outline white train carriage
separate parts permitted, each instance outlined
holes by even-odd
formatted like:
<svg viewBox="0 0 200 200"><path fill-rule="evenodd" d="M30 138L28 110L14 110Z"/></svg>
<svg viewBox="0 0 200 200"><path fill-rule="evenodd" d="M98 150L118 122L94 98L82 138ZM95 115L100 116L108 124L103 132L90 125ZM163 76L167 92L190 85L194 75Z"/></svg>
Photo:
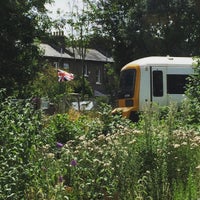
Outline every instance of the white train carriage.
<svg viewBox="0 0 200 200"><path fill-rule="evenodd" d="M187 78L190 75L194 72L193 68L194 62L193 58L189 57L169 57L153 56L139 59L129 63L121 69L120 78L120 82L118 95L117 106L113 111L113 113L118 112L122 112L122 115L126 117L134 120L137 112L143 110L146 103L149 102L154 102L161 106L165 106L170 104L170 102L175 102L180 103L185 97L184 93L186 88Z"/></svg>

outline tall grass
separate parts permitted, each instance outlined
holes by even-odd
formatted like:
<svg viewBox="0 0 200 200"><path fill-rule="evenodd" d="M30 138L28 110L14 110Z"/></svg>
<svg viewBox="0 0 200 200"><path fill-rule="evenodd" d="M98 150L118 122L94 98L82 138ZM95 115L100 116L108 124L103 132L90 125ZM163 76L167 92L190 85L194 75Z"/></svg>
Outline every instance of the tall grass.
<svg viewBox="0 0 200 200"><path fill-rule="evenodd" d="M113 116L110 114L111 108L104 105L101 112L95 115L79 114L71 111L70 114L61 114L48 117L39 112L34 112L28 104L22 106L13 104L8 100L1 107L1 132L0 145L1 157L0 164L1 168L0 181L1 186L0 199L8 199L45 200L54 199L59 200L68 199L72 200L105 199L125 200L142 199L166 200L193 199L200 199L200 134L197 126L187 125L183 118L181 113L174 104L164 110L157 107L149 105L143 113L139 122L135 124L119 116Z"/></svg>

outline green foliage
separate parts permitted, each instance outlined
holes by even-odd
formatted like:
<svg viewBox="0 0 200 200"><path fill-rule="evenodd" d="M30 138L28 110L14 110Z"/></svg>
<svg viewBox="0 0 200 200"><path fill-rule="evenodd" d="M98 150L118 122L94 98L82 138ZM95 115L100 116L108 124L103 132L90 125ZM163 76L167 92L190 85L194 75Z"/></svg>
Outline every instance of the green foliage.
<svg viewBox="0 0 200 200"><path fill-rule="evenodd" d="M174 183L174 192L173 199L180 200L184 199L188 200L193 199L198 199L199 195L197 191L198 191L198 188L197 188L199 185L198 179L197 181L195 177L194 179L194 175L192 174L193 173L189 174L188 178L187 183L185 183L183 184L182 182Z"/></svg>
<svg viewBox="0 0 200 200"><path fill-rule="evenodd" d="M6 88L8 94L12 94L15 90L16 95L23 96L23 92L24 88L29 81L34 79L36 73L41 65L39 61L39 52L37 47L34 43L35 39L40 37L40 36L44 35L45 30L47 30L47 24L48 18L45 14L45 9L44 4L51 1L50 0L34 1L28 1L24 0L20 1L10 1L2 0L0 3L0 11L2 14L0 21L1 30L0 41L0 48L2 49L0 55L0 80L1 88Z"/></svg>
<svg viewBox="0 0 200 200"><path fill-rule="evenodd" d="M116 129L116 127L120 127L121 125L123 128L123 124L127 123L128 125L130 122L130 121L123 118L119 115L112 115L112 109L110 105L103 103L101 103L99 109L100 117L99 115L101 122L102 120L103 128L102 133L106 135L109 134L115 133Z"/></svg>
<svg viewBox="0 0 200 200"><path fill-rule="evenodd" d="M108 103L112 103L110 104L114 105L114 101L116 100L117 89L119 84L119 79L112 65L110 64L106 64L105 67L106 72L105 81L106 84L105 84L106 89L110 95L110 102Z"/></svg>
<svg viewBox="0 0 200 200"><path fill-rule="evenodd" d="M199 2L195 0L177 1L178 0L161 1L149 0L151 1L139 0L128 0L124 2L116 0L99 0L101 1L86 0L90 6L90 14L95 20L94 26L97 25L93 29L100 35L109 38L109 43L113 52L113 56L116 63L116 71L118 72L124 65L132 60L150 55L169 55L178 56L199 55L200 52L197 44L199 43Z"/></svg>
<svg viewBox="0 0 200 200"><path fill-rule="evenodd" d="M195 123L198 125L200 122L200 120L198 116L200 116L200 59L198 58L194 58L194 60L196 63L194 67L194 73L189 79L189 83L187 87L186 95L188 96L189 100L187 103L188 103L188 107L189 117L188 121L190 121L190 123Z"/></svg>
<svg viewBox="0 0 200 200"><path fill-rule="evenodd" d="M93 93L92 88L88 80L87 81L85 77L81 77L81 78L76 79L78 80L73 81L73 88L75 93L82 94L82 98L83 100L85 96L89 97L89 98L93 96Z"/></svg>
<svg viewBox="0 0 200 200"><path fill-rule="evenodd" d="M72 87L70 82L58 82L57 70L55 69L51 66L45 66L47 67L37 74L37 78L32 82L29 83L29 87L27 92L30 96L34 96L47 97L53 102L61 95L68 94L71 90L72 92Z"/></svg>
<svg viewBox="0 0 200 200"><path fill-rule="evenodd" d="M76 121L72 121L69 116L68 114L58 114L54 116L53 115L50 122L49 123L46 131L51 132L52 132L53 136L54 134L57 141L58 142L60 142L64 144L68 141L71 140L75 139L75 136L82 134L83 134L83 130L78 126L78 122Z"/></svg>
<svg viewBox="0 0 200 200"><path fill-rule="evenodd" d="M22 101L15 101L11 99L7 99L5 102L1 102L0 117L0 149L1 155L0 164L1 168L0 179L1 189L0 194L0 199L22 199L24 195L25 190L28 186L34 173L33 168L34 163L32 162L32 158L37 148L44 143L48 143L50 142L45 136L44 139L42 134L41 117L41 112L34 112L29 103Z"/></svg>
<svg viewBox="0 0 200 200"><path fill-rule="evenodd" d="M199 137L199 132L187 128L186 121L182 121L183 117L177 109L176 105L171 105L167 108L165 108L165 115L163 115L163 111L158 107L154 105L149 105L141 117L140 125L143 131L143 137L138 156L140 165L139 171L142 178L144 178L145 182L143 186L146 193L142 194L144 199L151 197L153 199L174 199L170 196L178 192L183 195L187 193L186 189L193 188L193 196L199 192L197 188L195 189L197 179L194 179L193 182L188 182L189 177L198 174L196 167L198 166L199 152L199 146L196 139ZM175 193L175 186L176 184L180 186L181 184L187 186L183 188L180 187ZM184 118L188 118L183 109L182 113L185 113Z"/></svg>
<svg viewBox="0 0 200 200"><path fill-rule="evenodd" d="M158 106L149 106L141 116L140 122L136 124L117 115L111 115L111 107L105 104L100 105L99 113L91 115L83 114L73 111L48 117L42 115L42 113L33 111L29 104L22 102L17 103L10 100L2 101L0 114L1 118L0 123L1 127L0 148L1 153L0 166L1 171L0 175L1 193L0 199L35 199L39 200L50 199L55 199L59 200L68 199L125 199L129 200L136 199L172 200L187 199L198 199L200 196L200 170L200 137L198 129L194 126L186 124L187 121L182 122L182 116L175 106L173 105L165 109L165 116Z"/></svg>

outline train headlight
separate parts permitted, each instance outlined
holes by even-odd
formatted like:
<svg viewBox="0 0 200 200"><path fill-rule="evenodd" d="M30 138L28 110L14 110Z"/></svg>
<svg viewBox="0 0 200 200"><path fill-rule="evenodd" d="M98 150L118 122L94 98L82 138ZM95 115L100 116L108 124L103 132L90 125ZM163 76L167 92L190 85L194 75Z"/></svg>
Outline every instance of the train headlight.
<svg viewBox="0 0 200 200"><path fill-rule="evenodd" d="M125 106L127 107L131 107L135 104L134 103L132 99L129 99L125 100Z"/></svg>

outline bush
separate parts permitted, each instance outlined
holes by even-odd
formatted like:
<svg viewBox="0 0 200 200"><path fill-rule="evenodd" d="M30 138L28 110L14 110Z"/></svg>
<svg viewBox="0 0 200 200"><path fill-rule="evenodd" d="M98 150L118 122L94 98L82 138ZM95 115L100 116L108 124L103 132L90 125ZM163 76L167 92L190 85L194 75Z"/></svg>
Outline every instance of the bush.
<svg viewBox="0 0 200 200"><path fill-rule="evenodd" d="M0 116L0 150L1 154L0 165L1 166L0 181L1 186L0 199L23 199L25 189L27 188L31 180L33 174L32 167L32 158L37 148L44 142L50 142L45 140L42 136L41 132L42 128L41 123L41 112L34 112L29 103L24 101L19 102L15 102L10 99L8 99L1 103Z"/></svg>
<svg viewBox="0 0 200 200"><path fill-rule="evenodd" d="M196 64L194 67L194 75L192 75L189 79L189 83L187 87L186 95L187 95L189 99L188 104L189 115L188 116L188 122L199 125L200 121L199 117L200 115L200 60L199 58L195 58Z"/></svg>

